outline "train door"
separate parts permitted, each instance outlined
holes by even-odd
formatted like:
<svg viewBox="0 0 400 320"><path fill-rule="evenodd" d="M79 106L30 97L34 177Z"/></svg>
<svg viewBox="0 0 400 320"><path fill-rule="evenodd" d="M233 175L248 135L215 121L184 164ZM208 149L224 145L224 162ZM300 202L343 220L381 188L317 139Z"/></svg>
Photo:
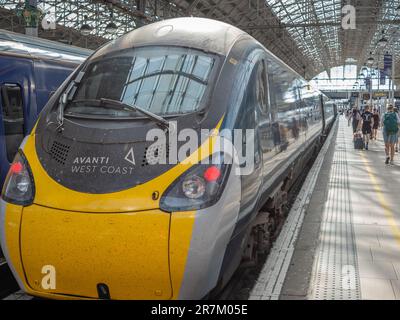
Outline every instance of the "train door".
<svg viewBox="0 0 400 320"><path fill-rule="evenodd" d="M6 155L8 162L11 163L24 137L24 122L23 99L21 87L15 83L5 83L1 85L2 121Z"/></svg>
<svg viewBox="0 0 400 320"><path fill-rule="evenodd" d="M25 135L27 135L33 122L31 118L36 115L36 104L32 104L33 89L32 78L32 61L25 59L6 57L0 57L0 67L2 71L0 75L0 169L0 188L1 188L10 165Z"/></svg>
<svg viewBox="0 0 400 320"><path fill-rule="evenodd" d="M267 76L267 65L265 60L263 58L260 63L258 70L258 84L257 88L258 92L258 104L259 108L257 108L258 127L259 131L261 148L264 159L271 150L271 140L270 130L271 132L270 123L271 125L270 116L270 107Z"/></svg>

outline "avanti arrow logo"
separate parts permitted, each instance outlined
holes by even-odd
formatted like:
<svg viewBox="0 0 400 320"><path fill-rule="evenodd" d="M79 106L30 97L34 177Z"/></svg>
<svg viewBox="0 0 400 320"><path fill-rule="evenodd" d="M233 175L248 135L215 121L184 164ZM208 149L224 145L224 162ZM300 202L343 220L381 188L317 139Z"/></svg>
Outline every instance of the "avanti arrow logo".
<svg viewBox="0 0 400 320"><path fill-rule="evenodd" d="M129 150L129 151L127 155L125 156L125 160L134 165L135 165L135 159L133 147Z"/></svg>

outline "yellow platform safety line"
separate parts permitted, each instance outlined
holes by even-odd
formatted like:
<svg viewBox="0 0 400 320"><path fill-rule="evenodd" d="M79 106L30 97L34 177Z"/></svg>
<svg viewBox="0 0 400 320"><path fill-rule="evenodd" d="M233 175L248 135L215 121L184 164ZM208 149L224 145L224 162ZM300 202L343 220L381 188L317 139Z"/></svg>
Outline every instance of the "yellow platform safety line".
<svg viewBox="0 0 400 320"><path fill-rule="evenodd" d="M383 193L371 168L367 159L363 153L361 153L361 156L371 181L374 187L378 199L380 204L384 211L384 213L388 221L394 236L398 245L400 246L400 229L397 224L392 210L388 204Z"/></svg>

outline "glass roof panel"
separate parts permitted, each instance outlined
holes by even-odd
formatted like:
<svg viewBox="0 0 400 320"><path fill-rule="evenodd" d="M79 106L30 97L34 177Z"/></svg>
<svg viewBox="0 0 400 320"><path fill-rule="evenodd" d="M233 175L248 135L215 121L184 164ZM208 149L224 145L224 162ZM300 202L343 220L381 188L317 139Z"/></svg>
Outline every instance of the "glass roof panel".
<svg viewBox="0 0 400 320"><path fill-rule="evenodd" d="M287 28L288 32L295 40L298 46L303 50L305 54L312 58L319 68L327 70L330 65L335 65L339 62L340 46L338 24L341 18L341 0L302 0L298 1L294 0L266 0L267 5L271 8L274 13Z"/></svg>

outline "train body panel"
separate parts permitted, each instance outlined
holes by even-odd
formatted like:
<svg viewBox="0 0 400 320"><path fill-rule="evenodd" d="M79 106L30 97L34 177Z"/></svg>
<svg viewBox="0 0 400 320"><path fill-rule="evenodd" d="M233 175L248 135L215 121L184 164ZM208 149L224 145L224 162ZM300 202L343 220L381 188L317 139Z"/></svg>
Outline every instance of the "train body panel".
<svg viewBox="0 0 400 320"><path fill-rule="evenodd" d="M0 208L6 235L2 240L12 269L22 288L31 294L53 298L172 299L200 299L227 283L243 257L252 258L259 232L269 233L268 228L281 217L287 191L309 159L324 132L332 124L336 109L297 74L246 33L226 24L199 18L181 18L156 23L139 29L101 48L64 83L49 101L34 129L22 147L17 169L24 168L30 176L32 197L18 206L11 189L14 172L10 171ZM60 286L50 290L41 288L40 277L43 264L55 265ZM16 213L21 229L6 227L10 209ZM150 162L155 159L171 159L173 154L182 156L177 163ZM148 132L168 134L165 140L159 137L148 140ZM197 148L188 147L191 135L196 135ZM65 106L57 103L65 91ZM234 146L230 153L222 147L230 143ZM207 163L211 157L221 161ZM228 165L222 162L226 159L232 159ZM107 296L101 296L105 285ZM129 110L129 106L136 108L135 113ZM178 139L176 147L170 143ZM39 233L41 224L46 227ZM84 276L94 269L89 277Z"/></svg>
<svg viewBox="0 0 400 320"><path fill-rule="evenodd" d="M240 208L241 184L240 177L234 174L231 174L227 183L226 190L221 198L214 206L196 211L195 220L190 243L190 247L187 253L187 260L185 266L185 274L179 290L179 299L198 299L207 295L209 291L217 285L225 251L234 231Z"/></svg>
<svg viewBox="0 0 400 320"><path fill-rule="evenodd" d="M90 298L99 298L98 284L106 284L111 295L116 299L169 299L172 295L169 268L169 240L170 214L157 210L152 210L137 212L99 214L80 212L61 211L35 205L23 208L21 235L21 255L27 283L32 290L41 292L80 296ZM57 272L56 289L43 288L42 283L43 274L42 268L50 264Z"/></svg>

